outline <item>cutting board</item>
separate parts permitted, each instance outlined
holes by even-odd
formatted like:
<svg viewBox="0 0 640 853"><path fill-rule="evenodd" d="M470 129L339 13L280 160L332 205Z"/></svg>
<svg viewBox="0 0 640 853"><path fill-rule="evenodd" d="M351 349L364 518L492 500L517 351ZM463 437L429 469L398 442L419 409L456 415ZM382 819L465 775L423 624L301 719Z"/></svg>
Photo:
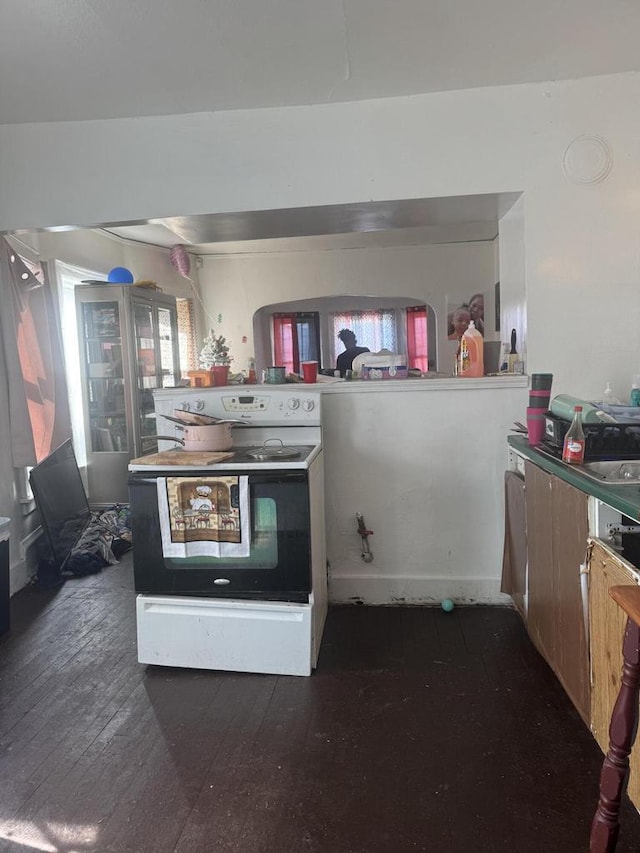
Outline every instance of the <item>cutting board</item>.
<svg viewBox="0 0 640 853"><path fill-rule="evenodd" d="M225 452L203 451L182 451L170 450L147 455L136 459L131 460L129 464L144 465L186 465L201 466L214 464L230 458L235 454L230 451Z"/></svg>

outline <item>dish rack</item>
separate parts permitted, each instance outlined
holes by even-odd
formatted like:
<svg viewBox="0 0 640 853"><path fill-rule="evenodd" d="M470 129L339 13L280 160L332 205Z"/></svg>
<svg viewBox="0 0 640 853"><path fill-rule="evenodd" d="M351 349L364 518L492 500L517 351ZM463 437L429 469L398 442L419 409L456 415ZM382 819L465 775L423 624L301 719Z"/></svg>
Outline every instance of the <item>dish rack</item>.
<svg viewBox="0 0 640 853"><path fill-rule="evenodd" d="M618 423L582 424L585 435L585 460L631 459L640 458L640 421L630 423ZM542 446L556 456L561 456L565 437L571 423L547 412L545 416L545 435Z"/></svg>

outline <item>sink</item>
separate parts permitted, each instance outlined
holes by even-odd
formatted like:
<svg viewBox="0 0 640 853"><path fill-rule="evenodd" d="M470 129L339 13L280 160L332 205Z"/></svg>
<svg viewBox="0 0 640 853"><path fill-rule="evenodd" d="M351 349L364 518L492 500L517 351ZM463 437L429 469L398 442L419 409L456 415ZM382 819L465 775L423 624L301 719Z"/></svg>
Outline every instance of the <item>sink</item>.
<svg viewBox="0 0 640 853"><path fill-rule="evenodd" d="M584 463L579 469L582 473L590 478L599 482L611 485L619 485L623 484L640 486L640 459L622 460L598 461Z"/></svg>

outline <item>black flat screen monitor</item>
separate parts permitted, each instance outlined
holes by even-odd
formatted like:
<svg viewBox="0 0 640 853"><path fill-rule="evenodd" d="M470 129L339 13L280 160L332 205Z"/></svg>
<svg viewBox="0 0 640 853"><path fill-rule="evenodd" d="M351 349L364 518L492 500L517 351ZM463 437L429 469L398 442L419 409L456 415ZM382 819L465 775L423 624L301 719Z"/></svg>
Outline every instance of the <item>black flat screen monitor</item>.
<svg viewBox="0 0 640 853"><path fill-rule="evenodd" d="M90 520L91 513L73 449L72 441L68 439L40 463L30 471L30 483L41 520L55 563L62 568L74 546Z"/></svg>

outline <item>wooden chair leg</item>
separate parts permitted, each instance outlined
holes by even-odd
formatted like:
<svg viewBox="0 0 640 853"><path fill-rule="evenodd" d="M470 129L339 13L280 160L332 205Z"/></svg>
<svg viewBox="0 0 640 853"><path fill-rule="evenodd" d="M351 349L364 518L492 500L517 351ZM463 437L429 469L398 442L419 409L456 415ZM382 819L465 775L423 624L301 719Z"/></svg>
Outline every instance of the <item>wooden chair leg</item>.
<svg viewBox="0 0 640 853"><path fill-rule="evenodd" d="M626 791L629 773L629 755L635 739L638 724L640 688L640 628L630 617L627 622L623 647L623 669L620 689L612 714L609 731L610 745L603 763L600 779L600 792L597 810L592 824L590 842L590 853L614 853L617 843L620 825L619 821L622 799Z"/></svg>

